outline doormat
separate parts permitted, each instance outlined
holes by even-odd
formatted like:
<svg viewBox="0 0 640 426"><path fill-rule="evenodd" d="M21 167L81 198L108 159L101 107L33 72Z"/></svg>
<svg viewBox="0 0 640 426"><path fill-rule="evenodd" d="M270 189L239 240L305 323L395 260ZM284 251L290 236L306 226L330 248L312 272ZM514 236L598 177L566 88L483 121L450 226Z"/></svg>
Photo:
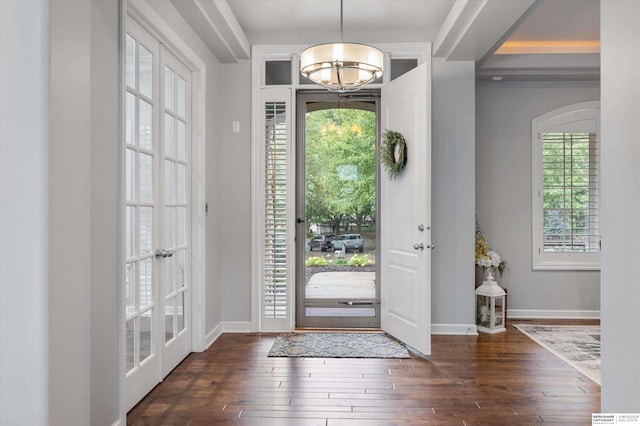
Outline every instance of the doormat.
<svg viewBox="0 0 640 426"><path fill-rule="evenodd" d="M277 337L268 355L270 357L300 357L343 358L411 358L405 346L384 333L287 333Z"/></svg>
<svg viewBox="0 0 640 426"><path fill-rule="evenodd" d="M530 338L597 383L601 385L600 334L600 326L561 326L516 324L515 327Z"/></svg>

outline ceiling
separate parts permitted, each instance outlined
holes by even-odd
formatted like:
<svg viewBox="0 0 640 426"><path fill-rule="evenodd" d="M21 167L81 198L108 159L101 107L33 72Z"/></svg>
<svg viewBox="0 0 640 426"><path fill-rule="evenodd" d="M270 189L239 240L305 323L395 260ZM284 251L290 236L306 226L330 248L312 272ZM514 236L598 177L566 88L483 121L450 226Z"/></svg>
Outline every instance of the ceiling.
<svg viewBox="0 0 640 426"><path fill-rule="evenodd" d="M599 78L599 0L344 0L344 40L369 44L384 43L433 41L433 55L448 60L475 61L478 79L510 80L537 79L580 79L593 80ZM251 44L315 44L340 40L340 0L170 0L175 7L203 40L220 62L227 63L249 58Z"/></svg>

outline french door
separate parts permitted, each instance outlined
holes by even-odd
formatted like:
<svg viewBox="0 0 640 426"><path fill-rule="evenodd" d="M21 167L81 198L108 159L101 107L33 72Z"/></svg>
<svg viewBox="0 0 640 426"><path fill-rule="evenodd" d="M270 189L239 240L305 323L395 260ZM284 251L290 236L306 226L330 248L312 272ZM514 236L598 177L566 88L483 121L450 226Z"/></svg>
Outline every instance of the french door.
<svg viewBox="0 0 640 426"><path fill-rule="evenodd" d="M124 175L125 211L125 277L124 281L125 349L125 404L128 411L191 352L191 236L190 210L191 184L190 180L191 136L191 72L134 21L127 19L125 82L125 171Z"/></svg>

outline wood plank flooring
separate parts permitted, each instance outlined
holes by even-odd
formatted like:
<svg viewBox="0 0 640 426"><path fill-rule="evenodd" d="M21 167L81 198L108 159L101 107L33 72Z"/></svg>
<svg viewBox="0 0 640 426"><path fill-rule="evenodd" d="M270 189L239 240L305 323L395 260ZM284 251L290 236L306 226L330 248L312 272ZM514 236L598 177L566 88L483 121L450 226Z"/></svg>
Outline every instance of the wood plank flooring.
<svg viewBox="0 0 640 426"><path fill-rule="evenodd" d="M275 338L276 334L223 334L206 352L190 354L171 374L128 413L127 425L209 425L213 424L358 426L363 425L511 425L554 423L565 425L591 425L591 414L600 410L600 386L568 365L509 325L508 332L499 335L461 336L432 336L432 355L425 359L412 355L412 359L358 359L268 358L267 354ZM513 321L519 323L575 324L599 324L595 321Z"/></svg>

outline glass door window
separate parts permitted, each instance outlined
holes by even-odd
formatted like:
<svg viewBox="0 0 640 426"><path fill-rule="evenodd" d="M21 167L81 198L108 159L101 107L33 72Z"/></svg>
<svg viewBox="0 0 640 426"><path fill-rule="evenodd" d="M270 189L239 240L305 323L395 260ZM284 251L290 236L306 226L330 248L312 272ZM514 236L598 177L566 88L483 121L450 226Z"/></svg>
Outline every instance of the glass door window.
<svg viewBox="0 0 640 426"><path fill-rule="evenodd" d="M374 96L348 100L338 98L334 95L310 95L311 99L299 98L298 108L304 108L304 133L299 135L298 152L298 240L298 257L303 260L298 265L297 284L298 288L297 327L379 327L379 297L376 260L377 253L377 104Z"/></svg>

